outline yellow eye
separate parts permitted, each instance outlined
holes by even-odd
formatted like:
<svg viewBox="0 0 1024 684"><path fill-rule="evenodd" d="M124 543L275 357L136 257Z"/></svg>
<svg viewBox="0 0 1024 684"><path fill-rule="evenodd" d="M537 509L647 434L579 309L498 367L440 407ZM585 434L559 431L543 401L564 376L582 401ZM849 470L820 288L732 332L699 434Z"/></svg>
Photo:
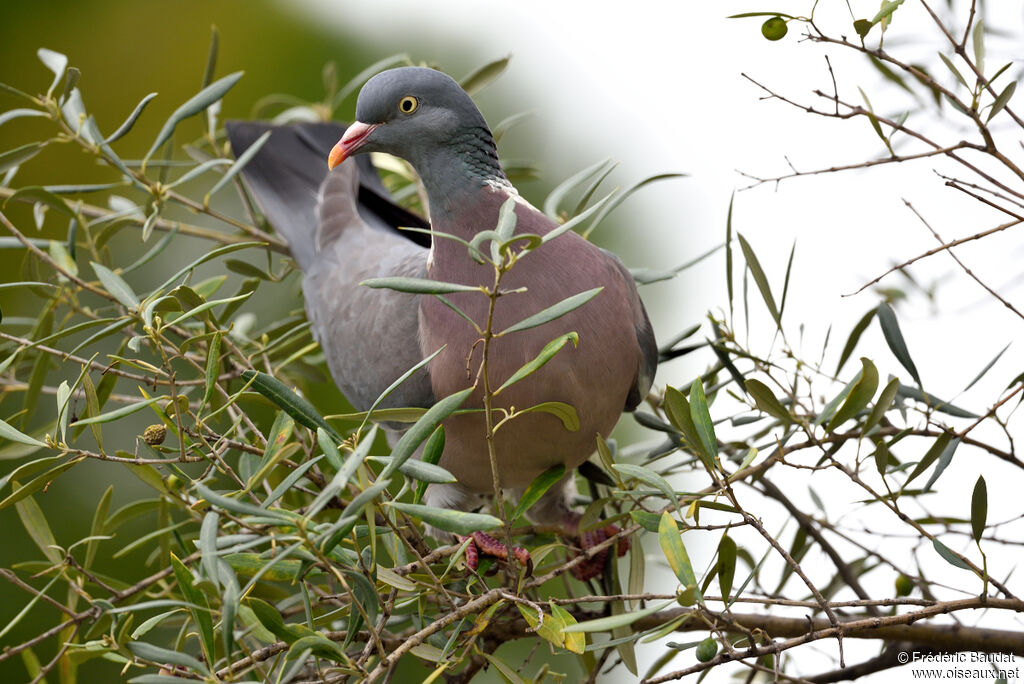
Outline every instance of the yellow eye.
<svg viewBox="0 0 1024 684"><path fill-rule="evenodd" d="M419 103L417 98L413 96L405 96L399 101L398 108L404 114L412 114L418 107Z"/></svg>

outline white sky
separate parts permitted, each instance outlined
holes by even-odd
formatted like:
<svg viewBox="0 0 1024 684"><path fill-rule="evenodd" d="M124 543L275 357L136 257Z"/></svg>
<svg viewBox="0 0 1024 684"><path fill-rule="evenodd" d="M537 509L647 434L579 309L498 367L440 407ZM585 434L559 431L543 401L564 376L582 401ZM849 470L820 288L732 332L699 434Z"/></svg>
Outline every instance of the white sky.
<svg viewBox="0 0 1024 684"><path fill-rule="evenodd" d="M402 51L438 64L482 63L512 53L510 70L480 96L490 123L527 109L535 115L511 134L533 143L546 178L554 182L606 156L623 162L613 179L624 186L658 172L685 171L692 176L643 189L618 212L630 219L628 235L602 235L632 267L668 268L682 263L723 241L729 193L748 184L736 170L769 176L787 172L786 156L801 171L881 157L884 148L865 120L841 122L810 116L781 103L758 101L761 93L741 72L800 102L825 106L811 91L832 89L822 50L799 39L799 25L777 44L760 38L760 19L728 20L727 14L767 9L806 12L811 1L733 2L603 2L520 0L513 2L379 0L346 7L331 0L307 0L301 5L321 23L379 48L379 57ZM790 245L798 241L786 318L791 343L798 342L797 322L806 322L804 354L816 359L828 325L833 323L831 369L853 323L879 300L870 290L855 297L842 297L899 262L938 244L902 202L912 202L946 240L967 236L1005 219L944 186L931 169L951 167L930 161L858 172L790 180L737 194L733 226L751 241L779 297ZM900 313L904 334L928 391L950 400L1001 348L1021 335L1022 321L989 298L942 254L913 271L924 281L948 275L936 309L918 295ZM724 260L721 254L676 280L643 290L662 341L725 305ZM975 272L1022 305L1020 241L1011 232L959 252ZM859 59L832 54L840 97L860 105L859 85L884 115L898 115L902 96ZM942 45L917 3L911 0L898 11L886 41L890 49L924 38L924 47L914 50L915 60L930 60ZM1008 381L1024 368L1021 344L1015 343L987 378L961 399L966 407L982 412ZM943 477L960 479L932 508L965 516L978 464L960 458ZM861 353L876 360L883 380L891 372L910 382L873 325L842 377L851 380ZM988 25L1021 36L1021 3L989 2ZM708 357L672 363L661 370L658 383L688 383ZM852 35L845 2L823 2L817 18ZM993 36L988 42L989 71L1021 54L1017 45ZM989 501L1019 501L1012 480L999 481L998 470L989 472ZM751 312L763 331L768 319L751 282ZM850 0L858 17L872 16L878 0ZM1019 514L1019 504L998 512L994 502L990 520L1002 513ZM944 84L953 81L939 64L932 70ZM892 276L882 284L905 287L904 280ZM693 660L687 653L672 665L680 668ZM948 581L964 580L954 569ZM743 260L737 247L736 275Z"/></svg>

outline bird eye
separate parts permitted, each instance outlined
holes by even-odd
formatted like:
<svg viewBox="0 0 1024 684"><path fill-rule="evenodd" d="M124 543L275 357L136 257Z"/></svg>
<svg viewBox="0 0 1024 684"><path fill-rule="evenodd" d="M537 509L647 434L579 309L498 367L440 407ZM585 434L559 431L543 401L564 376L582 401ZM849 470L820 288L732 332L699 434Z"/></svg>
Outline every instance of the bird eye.
<svg viewBox="0 0 1024 684"><path fill-rule="evenodd" d="M398 106L400 111L405 114L411 114L417 110L419 103L417 98L413 96L404 96L399 102Z"/></svg>

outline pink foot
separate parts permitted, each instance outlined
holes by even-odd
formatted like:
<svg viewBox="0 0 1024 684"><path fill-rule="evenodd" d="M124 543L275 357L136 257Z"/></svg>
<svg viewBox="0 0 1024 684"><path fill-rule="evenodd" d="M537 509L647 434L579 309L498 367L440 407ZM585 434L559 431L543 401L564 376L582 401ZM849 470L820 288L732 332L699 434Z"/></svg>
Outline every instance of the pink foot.
<svg viewBox="0 0 1024 684"><path fill-rule="evenodd" d="M619 539L615 546L603 548L593 556L572 568L571 572L579 581L586 581L600 576L603 572L611 548L616 548L617 556L623 557L630 547L630 542L628 538L624 537ZM581 548L585 551L596 546L620 532L618 525L610 524L603 527L587 531L579 535L578 539Z"/></svg>
<svg viewBox="0 0 1024 684"><path fill-rule="evenodd" d="M466 566L475 571L478 566L480 553L508 562L508 550L505 544L489 534L481 532L474 532L468 537L457 536L460 542L470 538L472 542L466 547ZM519 563L527 568L527 575L532 574L532 560L528 551L521 547L515 546L512 550L515 557Z"/></svg>

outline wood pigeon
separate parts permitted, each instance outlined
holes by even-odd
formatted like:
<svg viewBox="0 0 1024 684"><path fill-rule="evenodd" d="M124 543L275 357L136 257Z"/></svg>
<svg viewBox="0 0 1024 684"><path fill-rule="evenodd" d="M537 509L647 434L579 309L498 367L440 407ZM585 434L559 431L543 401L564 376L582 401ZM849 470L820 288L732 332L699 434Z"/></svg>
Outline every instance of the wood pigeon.
<svg viewBox="0 0 1024 684"><path fill-rule="evenodd" d="M497 225L500 207L510 198L515 200L516 233L548 234L560 225L519 196L501 168L492 134L470 96L449 76L427 67L403 67L382 72L369 80L358 95L355 121L346 128L334 123L278 126L253 122L228 122L228 136L236 157L270 127L275 132L244 169L244 176L270 224L284 237L302 272L306 310L335 382L354 407L365 411L398 376L443 346L439 355L390 395L383 405L426 407L473 384L480 361L479 333L438 297L362 287L360 281L381 276L415 277L476 286L493 286L494 267L478 264L460 241L395 229L399 226L426 227L424 220L392 204L366 152L385 152L409 161L422 181L429 205L429 228L467 240ZM495 407L522 409L553 400L575 407L581 427L570 432L554 414L527 413L506 424L494 435L501 486L518 496L539 474L560 463L569 473L527 513L536 522L575 537L580 516L573 508L574 470L594 452L596 435L608 436L623 411L634 410L650 390L657 362L657 348L652 329L630 273L617 257L569 230L527 255L504 275L502 289L525 291L498 298L492 328L499 331L571 296L595 288L603 289L584 305L551 322L493 339L489 359L490 386L498 387L558 336L576 331L578 346L567 345L543 367L495 396ZM428 505L458 510L475 510L493 490L482 412L454 415L445 420L446 440L441 463L459 482L428 487L424 500ZM475 291L446 295L449 301L482 326L487 317L488 297ZM505 546L478 532L473 538L482 551L503 555ZM593 577L602 572L603 554L578 567L577 577ZM584 547L599 542L618 528L611 526L583 535ZM482 407L479 388L463 407Z"/></svg>

